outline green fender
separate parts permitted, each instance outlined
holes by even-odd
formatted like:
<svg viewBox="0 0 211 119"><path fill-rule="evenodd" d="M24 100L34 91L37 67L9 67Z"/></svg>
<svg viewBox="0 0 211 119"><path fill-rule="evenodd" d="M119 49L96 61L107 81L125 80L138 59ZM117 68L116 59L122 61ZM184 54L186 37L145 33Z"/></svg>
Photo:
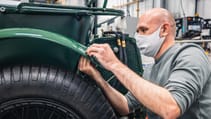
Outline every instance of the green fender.
<svg viewBox="0 0 211 119"><path fill-rule="evenodd" d="M45 40L56 43L63 46L73 50L81 55L85 56L85 57L87 56L85 52L87 48L87 47L81 44L70 38L67 38L61 35L51 32L43 30L38 29L26 28L8 28L4 29L1 29L0 32L0 39L11 38L25 37L26 38L36 38L40 39Z"/></svg>
<svg viewBox="0 0 211 119"><path fill-rule="evenodd" d="M51 65L74 71L77 69L77 64L79 59L81 55L87 57L88 57L85 52L87 48L85 45L81 44L73 39L51 32L43 30L30 28L6 28L0 30L0 65L11 65L24 64L47 65Z"/></svg>

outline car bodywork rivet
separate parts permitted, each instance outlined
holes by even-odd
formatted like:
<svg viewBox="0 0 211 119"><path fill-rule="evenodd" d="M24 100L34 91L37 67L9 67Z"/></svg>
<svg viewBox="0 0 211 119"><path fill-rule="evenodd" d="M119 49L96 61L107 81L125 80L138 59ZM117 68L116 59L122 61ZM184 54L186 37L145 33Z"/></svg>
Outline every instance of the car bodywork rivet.
<svg viewBox="0 0 211 119"><path fill-rule="evenodd" d="M4 7L0 7L0 12L5 12L6 10L6 8Z"/></svg>

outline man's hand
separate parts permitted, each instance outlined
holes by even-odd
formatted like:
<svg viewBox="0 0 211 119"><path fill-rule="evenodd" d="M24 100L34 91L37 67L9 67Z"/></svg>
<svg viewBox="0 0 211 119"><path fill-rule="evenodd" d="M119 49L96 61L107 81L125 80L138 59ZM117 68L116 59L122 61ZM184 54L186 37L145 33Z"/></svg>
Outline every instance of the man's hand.
<svg viewBox="0 0 211 119"><path fill-rule="evenodd" d="M83 57L82 56L79 62L79 64L78 66L79 70L87 74L93 78L101 89L103 90L108 99L111 103L114 108L121 114L123 115L127 115L129 112L129 108L127 103L127 99L119 92L114 88L112 86L111 87L109 83L104 80L99 71L92 66L90 62L91 61ZM111 52L112 54L112 51Z"/></svg>
<svg viewBox="0 0 211 119"><path fill-rule="evenodd" d="M97 58L97 59L100 63L105 69L110 70L116 66L117 64L121 63L117 58L108 44L95 44L91 45L87 50L87 54L90 56L93 56Z"/></svg>
<svg viewBox="0 0 211 119"><path fill-rule="evenodd" d="M94 68L91 64L90 60L86 59L85 57L81 57L78 65L79 70L85 73L93 78L95 78L97 74L98 76L100 74L97 69Z"/></svg>

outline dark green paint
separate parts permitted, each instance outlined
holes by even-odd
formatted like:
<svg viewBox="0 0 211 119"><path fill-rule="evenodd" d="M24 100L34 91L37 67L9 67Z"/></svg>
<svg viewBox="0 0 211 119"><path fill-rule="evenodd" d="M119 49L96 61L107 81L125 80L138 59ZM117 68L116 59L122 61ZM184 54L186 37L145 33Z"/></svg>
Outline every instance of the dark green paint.
<svg viewBox="0 0 211 119"><path fill-rule="evenodd" d="M85 52L86 48L87 47L83 45L73 40L74 39L67 38L61 35L47 31L37 29L27 28L8 28L6 29L1 29L0 32L0 39L4 39L9 38L13 39L20 38L34 38L50 41L48 42L53 42L57 44L61 45L70 49L80 54L81 55L86 56Z"/></svg>
<svg viewBox="0 0 211 119"><path fill-rule="evenodd" d="M107 4L108 1L106 0L104 0L103 8L106 8Z"/></svg>
<svg viewBox="0 0 211 119"><path fill-rule="evenodd" d="M67 6L56 5L48 4L38 4L26 3L22 3L17 6L17 7L6 5L0 5L2 7L6 8L5 12L8 13L14 12L25 13L40 13L57 14L68 14L85 15L106 15L123 16L124 14L124 12L120 10L117 10L105 8L93 8L85 7ZM103 5L105 6L107 3Z"/></svg>

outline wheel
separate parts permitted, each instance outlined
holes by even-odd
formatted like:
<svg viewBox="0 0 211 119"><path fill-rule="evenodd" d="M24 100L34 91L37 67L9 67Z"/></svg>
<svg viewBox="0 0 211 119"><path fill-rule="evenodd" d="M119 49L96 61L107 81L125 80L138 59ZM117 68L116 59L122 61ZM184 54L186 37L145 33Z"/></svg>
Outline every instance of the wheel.
<svg viewBox="0 0 211 119"><path fill-rule="evenodd" d="M0 83L0 119L115 119L117 118L112 108L100 90L88 82L87 79L83 79L75 74L73 74L67 71L64 71L58 68L39 66L15 66L9 67L2 68L0 74L1 78Z"/></svg>

